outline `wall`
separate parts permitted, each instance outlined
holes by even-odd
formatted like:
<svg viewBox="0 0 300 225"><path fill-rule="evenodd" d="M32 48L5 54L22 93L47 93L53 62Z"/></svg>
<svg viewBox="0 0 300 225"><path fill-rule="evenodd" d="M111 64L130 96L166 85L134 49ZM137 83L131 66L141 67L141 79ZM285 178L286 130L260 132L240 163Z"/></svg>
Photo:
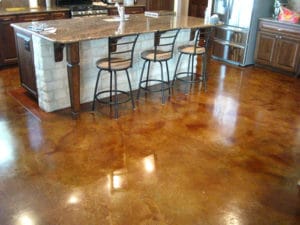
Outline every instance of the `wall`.
<svg viewBox="0 0 300 225"><path fill-rule="evenodd" d="M29 5L29 0L2 0L2 8L15 7L28 7ZM39 7L40 6L45 6L45 0L38 0ZM53 4L55 1L56 0L53 0Z"/></svg>
<svg viewBox="0 0 300 225"><path fill-rule="evenodd" d="M290 8L298 12L300 12L300 0L289 0L289 8Z"/></svg>

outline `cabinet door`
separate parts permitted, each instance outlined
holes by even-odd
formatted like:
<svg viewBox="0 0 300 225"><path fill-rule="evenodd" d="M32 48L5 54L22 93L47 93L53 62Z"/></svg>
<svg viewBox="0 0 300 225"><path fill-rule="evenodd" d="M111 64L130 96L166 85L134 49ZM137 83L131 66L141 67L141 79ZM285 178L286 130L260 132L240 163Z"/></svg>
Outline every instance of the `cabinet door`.
<svg viewBox="0 0 300 225"><path fill-rule="evenodd" d="M188 14L189 16L200 17L204 18L205 14L205 10L207 7L208 1L206 0L190 0L189 3L189 9Z"/></svg>
<svg viewBox="0 0 300 225"><path fill-rule="evenodd" d="M18 62L17 61L17 56L15 44L14 33L13 29L10 25L11 23L16 22L16 17L14 16L7 16L3 17L0 17L0 65L4 65L14 63Z"/></svg>
<svg viewBox="0 0 300 225"><path fill-rule="evenodd" d="M141 6L142 7L125 7L125 13L128 14L135 14L144 13L145 9L145 8ZM117 8L109 8L108 11L108 15L118 15L118 11Z"/></svg>
<svg viewBox="0 0 300 225"><path fill-rule="evenodd" d="M137 14L144 13L145 9L144 7L125 7L125 13L128 14Z"/></svg>
<svg viewBox="0 0 300 225"><path fill-rule="evenodd" d="M270 65L272 64L272 60L275 48L276 40L276 35L262 32L258 32L256 48L256 62L259 63L266 65Z"/></svg>
<svg viewBox="0 0 300 225"><path fill-rule="evenodd" d="M18 32L20 31L16 32L16 40L18 52L19 59L18 64L19 62L19 69L21 85L30 93L36 98L37 98L38 93L37 92L36 79L34 65L32 39L30 34L23 32Z"/></svg>
<svg viewBox="0 0 300 225"><path fill-rule="evenodd" d="M274 62L274 67L275 67L286 70L287 71L296 72L299 62L299 56L300 48L299 50L300 44L300 39L288 38L290 37L282 36L277 36L277 40L275 48L276 49L273 62Z"/></svg>
<svg viewBox="0 0 300 225"><path fill-rule="evenodd" d="M52 12L51 15L51 19L55 20L57 19L61 19L70 18L70 12L66 11L67 12Z"/></svg>
<svg viewBox="0 0 300 225"><path fill-rule="evenodd" d="M48 13L40 13L36 14L27 14L18 16L18 22L29 22L34 21L49 20L51 19L51 15Z"/></svg>
<svg viewBox="0 0 300 225"><path fill-rule="evenodd" d="M174 0L147 0L146 5L146 10L174 10Z"/></svg>

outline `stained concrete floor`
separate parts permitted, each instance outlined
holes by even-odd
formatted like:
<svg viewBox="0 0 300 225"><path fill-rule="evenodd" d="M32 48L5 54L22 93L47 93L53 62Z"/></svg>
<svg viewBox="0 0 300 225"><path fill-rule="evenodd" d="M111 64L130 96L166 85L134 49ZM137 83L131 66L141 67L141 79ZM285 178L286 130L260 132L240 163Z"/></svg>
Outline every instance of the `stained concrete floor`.
<svg viewBox="0 0 300 225"><path fill-rule="evenodd" d="M146 95L142 94L135 111L131 110L130 103L120 108L120 116L118 120L111 119L110 111L105 107L98 107L96 112L91 112L88 106L84 107L79 120L72 120L69 109L49 114L39 111L29 99L11 94L14 90L19 88L18 71L16 67L0 69L0 225L172 225L293 225L300 224L300 196L297 182L300 178L300 79L258 68L249 67L243 68L234 67L211 61L209 67L208 92L199 91L199 85L192 86L188 95L183 94L183 86L179 84L174 87L172 94L165 105L160 105L160 94Z"/></svg>

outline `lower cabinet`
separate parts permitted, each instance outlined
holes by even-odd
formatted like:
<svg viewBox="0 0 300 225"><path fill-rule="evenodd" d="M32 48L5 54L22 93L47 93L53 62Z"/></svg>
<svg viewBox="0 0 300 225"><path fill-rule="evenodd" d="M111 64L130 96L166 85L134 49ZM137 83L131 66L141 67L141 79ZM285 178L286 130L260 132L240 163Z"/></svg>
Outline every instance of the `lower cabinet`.
<svg viewBox="0 0 300 225"><path fill-rule="evenodd" d="M0 65L6 65L13 64L17 62L17 58L16 49L15 45L14 32L10 24L13 23L17 21L17 17L15 16L3 16L1 17L0 18Z"/></svg>
<svg viewBox="0 0 300 225"><path fill-rule="evenodd" d="M23 87L37 99L38 97L36 82L36 79L34 65L34 55L32 40L32 36L30 33L17 31L15 35L18 55L19 70L21 86Z"/></svg>
<svg viewBox="0 0 300 225"><path fill-rule="evenodd" d="M17 62L17 54L15 44L14 32L12 27L10 25L11 23L36 21L67 18L71 17L69 11L57 11L53 12L37 13L33 13L5 16L0 16L0 66L3 66L11 64L16 64Z"/></svg>
<svg viewBox="0 0 300 225"><path fill-rule="evenodd" d="M143 6L127 6L129 7L125 7L125 13L128 14L137 14L144 13L145 9L145 7ZM118 15L118 11L117 8L113 7L114 8L108 8L108 15Z"/></svg>
<svg viewBox="0 0 300 225"><path fill-rule="evenodd" d="M261 20L259 24L259 31L257 37L256 49L255 54L255 62L257 65L266 66L276 70L285 72L290 73L295 75L299 75L300 71L300 25L293 24L283 23L277 21L269 20Z"/></svg>

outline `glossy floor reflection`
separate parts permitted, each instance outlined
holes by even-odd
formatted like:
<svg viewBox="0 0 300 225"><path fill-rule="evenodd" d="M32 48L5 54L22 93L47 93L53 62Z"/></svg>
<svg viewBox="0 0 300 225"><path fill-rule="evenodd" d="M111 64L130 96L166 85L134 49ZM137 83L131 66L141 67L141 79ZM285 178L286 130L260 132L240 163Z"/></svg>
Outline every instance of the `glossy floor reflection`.
<svg viewBox="0 0 300 225"><path fill-rule="evenodd" d="M80 224L99 225L251 225L255 224L290 225L300 224L300 196L297 182L300 176L300 80L284 75L257 68L237 68L220 64L212 61L209 67L208 91L205 93L196 85L191 88L189 96L183 94L184 87L180 84L175 87L171 98L164 106L160 104L160 95L142 95L136 110L132 112L130 104L120 109L120 118L116 120L109 118L109 113L105 107L98 107L96 114L85 109L79 120L72 120L69 110L53 113L47 116L38 117L24 107L8 93L19 86L18 72L17 68L1 69L0 74L0 225L76 225Z"/></svg>

